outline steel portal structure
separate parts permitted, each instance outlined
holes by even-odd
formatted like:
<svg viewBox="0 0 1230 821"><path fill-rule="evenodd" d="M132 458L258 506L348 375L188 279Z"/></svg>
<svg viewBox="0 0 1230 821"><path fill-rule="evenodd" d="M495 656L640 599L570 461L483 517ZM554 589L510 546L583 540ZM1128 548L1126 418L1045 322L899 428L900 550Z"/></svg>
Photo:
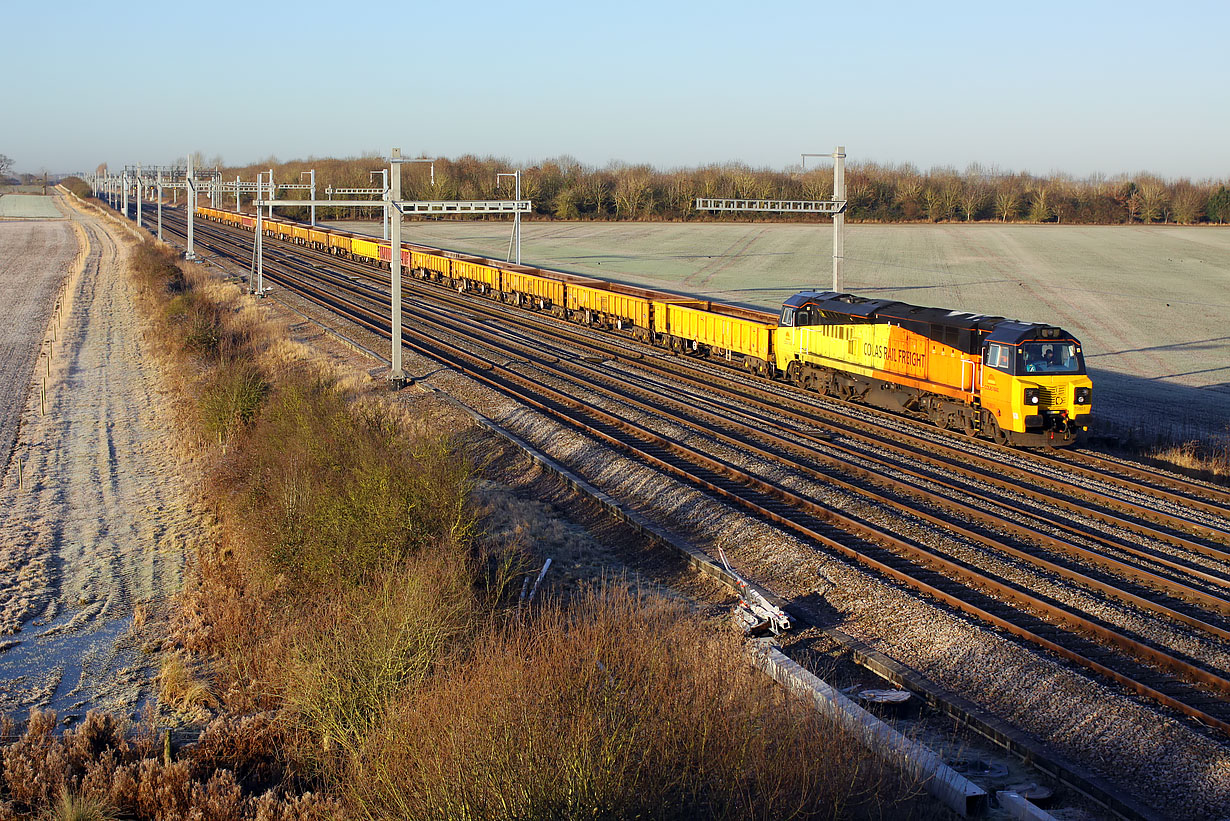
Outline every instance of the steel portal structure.
<svg viewBox="0 0 1230 821"><path fill-rule="evenodd" d="M770 200L762 199L696 198L695 209L721 212L815 213L832 215L834 228L833 263L833 292L841 292L844 275L844 216L847 204L844 168L845 146L837 146L831 155L802 154L804 166L807 156L830 156L834 161L834 199L826 201Z"/></svg>

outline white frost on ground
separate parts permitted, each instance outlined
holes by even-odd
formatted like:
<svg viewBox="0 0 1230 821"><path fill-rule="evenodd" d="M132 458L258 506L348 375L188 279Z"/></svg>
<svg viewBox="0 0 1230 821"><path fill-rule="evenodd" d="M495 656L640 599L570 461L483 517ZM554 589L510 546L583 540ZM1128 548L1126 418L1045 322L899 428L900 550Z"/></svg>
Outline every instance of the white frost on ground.
<svg viewBox="0 0 1230 821"><path fill-rule="evenodd" d="M77 244L72 228L67 222L30 222L0 222L0 469L9 460L31 376L43 345L44 333L60 287L75 253Z"/></svg>
<svg viewBox="0 0 1230 821"><path fill-rule="evenodd" d="M0 218L64 219L64 214L57 208L55 197L27 194L5 194L0 197Z"/></svg>
<svg viewBox="0 0 1230 821"><path fill-rule="evenodd" d="M151 657L142 654L133 616L179 589L187 544L194 538L194 514L184 506L192 494L176 467L170 399L161 392L153 361L147 358L132 293L123 268L127 256L95 216L73 215L88 235L91 249L84 272L73 281L48 384L47 415L40 415L39 390L29 392L15 453L24 461L25 487L20 490L11 464L0 491L0 632L8 635L0 646L0 713L21 713L32 706L52 707L64 715L80 716L93 707L133 714L148 694ZM30 270L52 262L27 253L19 264ZM1 264L8 265L26 249L10 247Z"/></svg>

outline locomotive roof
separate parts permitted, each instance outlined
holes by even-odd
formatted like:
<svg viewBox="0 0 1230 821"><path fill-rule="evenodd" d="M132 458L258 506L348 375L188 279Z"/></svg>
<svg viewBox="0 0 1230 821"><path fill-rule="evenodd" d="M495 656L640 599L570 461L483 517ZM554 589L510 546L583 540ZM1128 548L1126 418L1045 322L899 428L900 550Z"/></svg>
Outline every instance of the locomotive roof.
<svg viewBox="0 0 1230 821"><path fill-rule="evenodd" d="M1005 321L996 326L993 332L987 337L988 341L1016 345L1026 341L1047 340L1074 339L1071 335L1057 327L1038 324Z"/></svg>
<svg viewBox="0 0 1230 821"><path fill-rule="evenodd" d="M913 305L893 300L871 299L854 295L829 291L802 291L786 300L784 305L797 308L812 303L825 313L844 314L870 319L881 318L892 320L923 322L985 332L989 332L1010 321L1002 317L977 314Z"/></svg>

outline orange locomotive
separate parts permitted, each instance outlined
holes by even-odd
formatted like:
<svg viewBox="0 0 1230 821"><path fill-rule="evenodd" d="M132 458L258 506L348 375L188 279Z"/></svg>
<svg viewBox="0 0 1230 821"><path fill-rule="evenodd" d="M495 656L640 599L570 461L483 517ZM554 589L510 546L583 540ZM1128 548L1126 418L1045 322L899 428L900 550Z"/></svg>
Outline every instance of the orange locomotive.
<svg viewBox="0 0 1230 821"><path fill-rule="evenodd" d="M1061 328L828 292L805 291L785 301L775 334L776 369L793 383L844 398L926 417L943 427L984 435L1000 442L1021 445L1067 444L1087 430L1091 420L1091 381L1086 374L1080 342Z"/></svg>

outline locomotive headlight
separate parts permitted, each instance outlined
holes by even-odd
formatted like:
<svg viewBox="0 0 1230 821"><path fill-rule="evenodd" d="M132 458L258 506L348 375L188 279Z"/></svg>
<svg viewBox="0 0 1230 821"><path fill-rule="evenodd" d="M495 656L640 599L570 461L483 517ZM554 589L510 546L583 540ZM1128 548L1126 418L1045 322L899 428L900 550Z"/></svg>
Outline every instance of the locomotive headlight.
<svg viewBox="0 0 1230 821"><path fill-rule="evenodd" d="M1027 388L1024 392L1024 403L1028 406L1037 406L1040 402L1040 390L1037 388Z"/></svg>
<svg viewBox="0 0 1230 821"><path fill-rule="evenodd" d="M1074 403L1080 405L1088 405L1091 401L1091 388L1087 387L1076 387L1074 390Z"/></svg>

